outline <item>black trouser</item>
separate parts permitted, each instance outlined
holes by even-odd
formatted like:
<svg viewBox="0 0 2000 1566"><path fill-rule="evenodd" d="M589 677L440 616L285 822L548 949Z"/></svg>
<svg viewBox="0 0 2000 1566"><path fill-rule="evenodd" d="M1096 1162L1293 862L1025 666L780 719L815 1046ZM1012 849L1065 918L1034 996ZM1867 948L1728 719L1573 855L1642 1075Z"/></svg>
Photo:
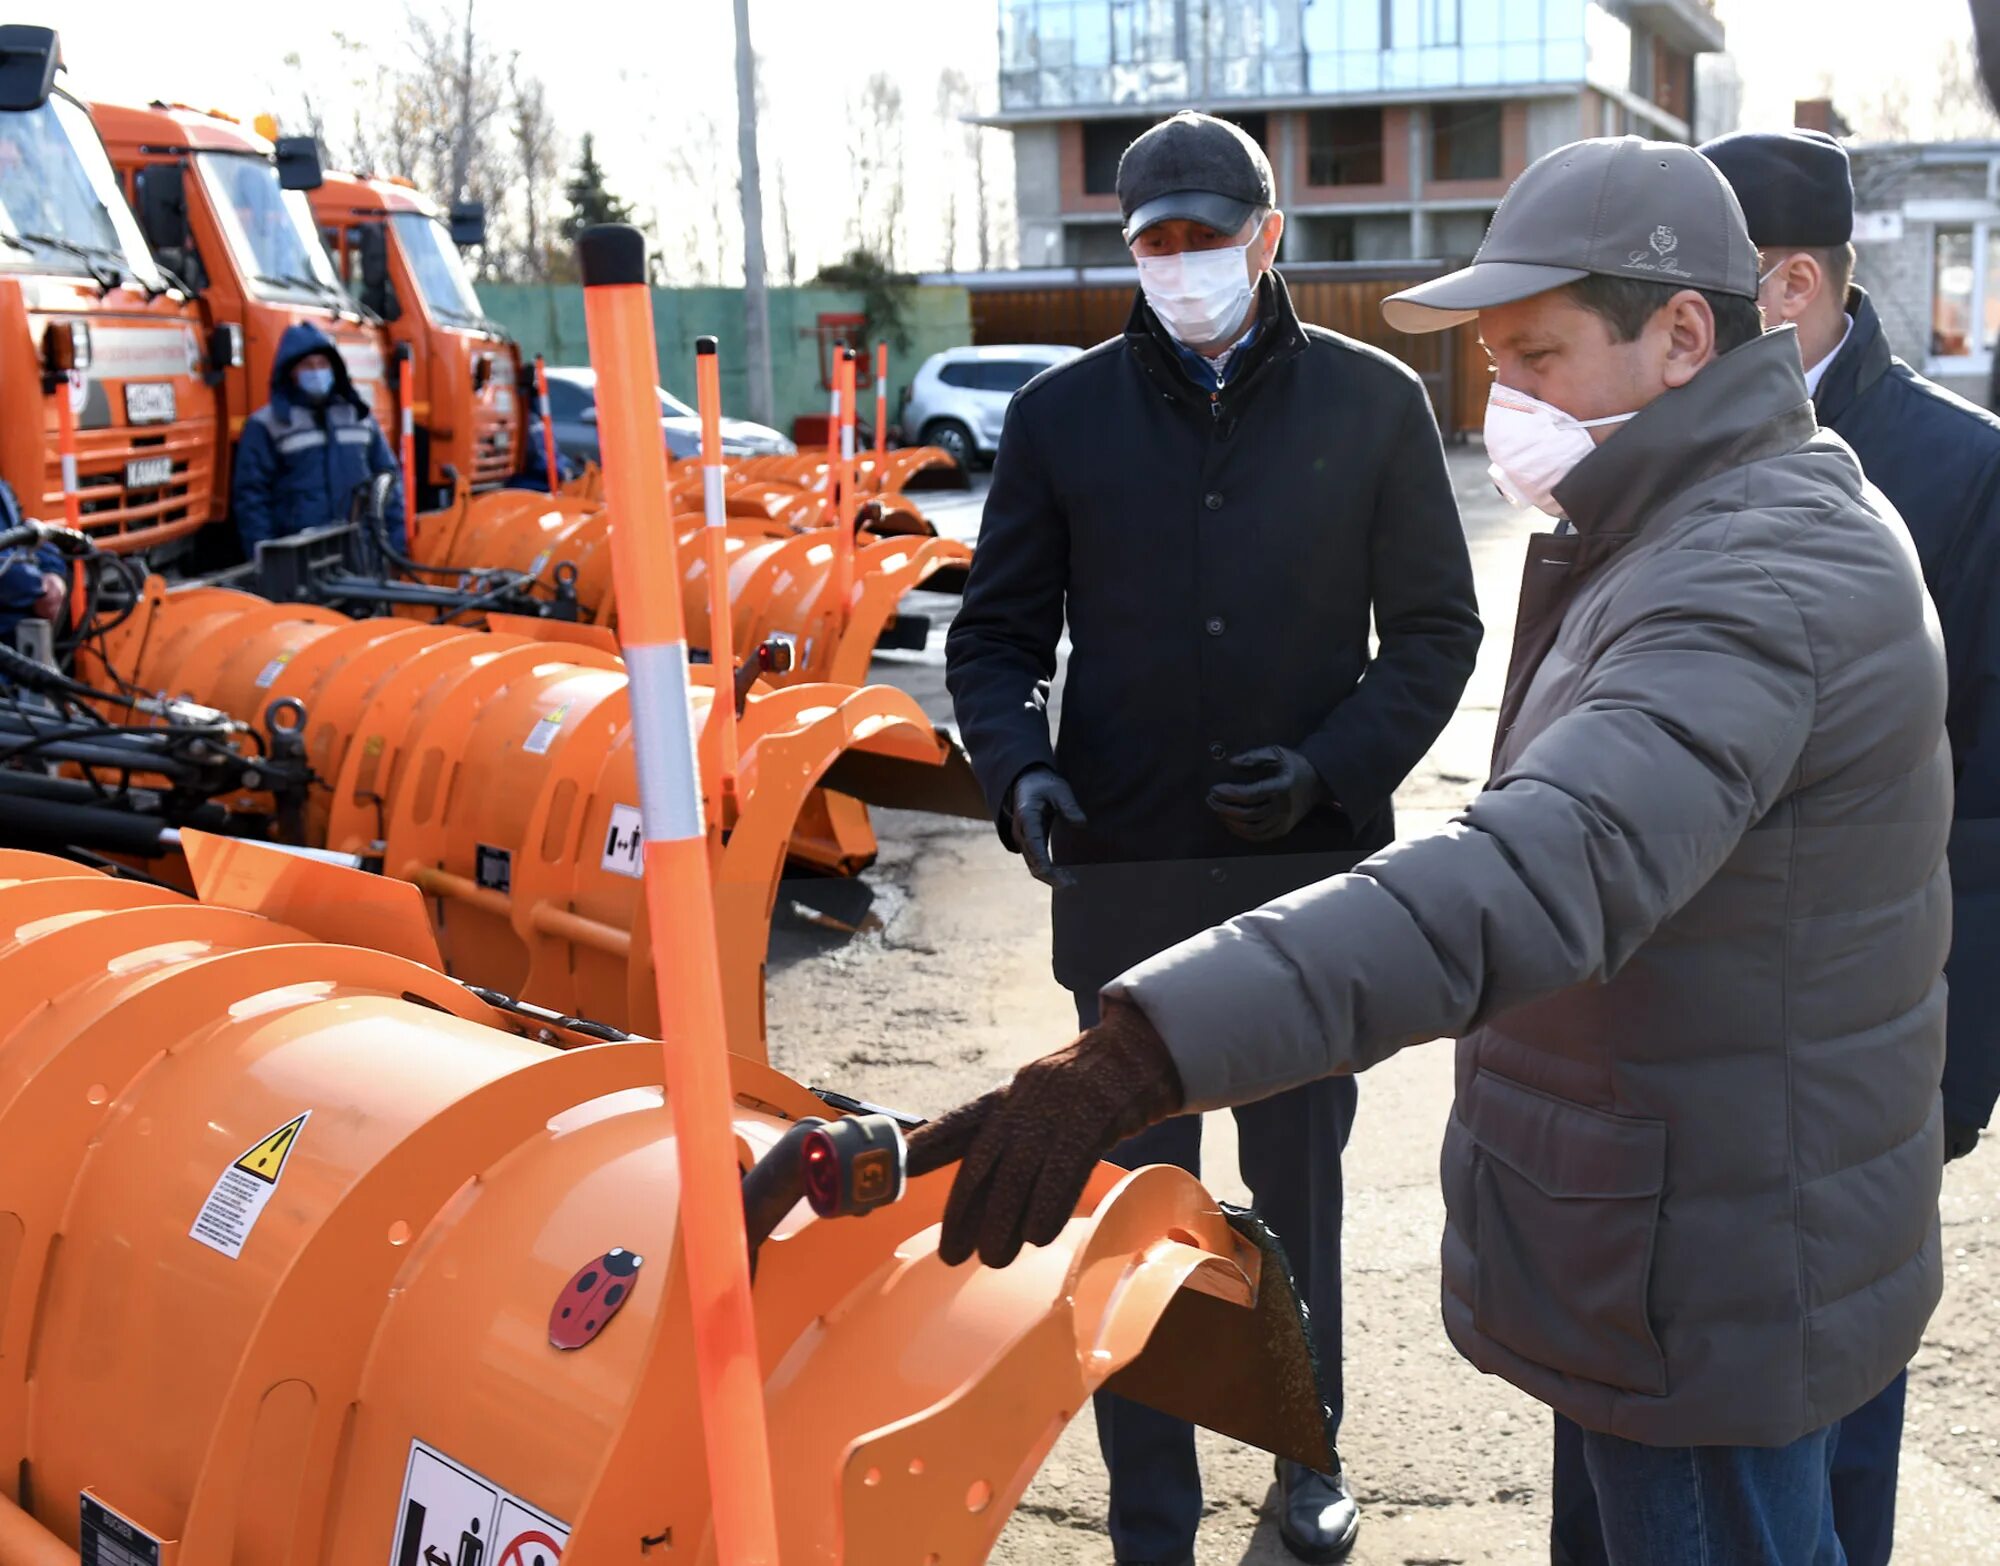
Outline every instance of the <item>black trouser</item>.
<svg viewBox="0 0 2000 1566"><path fill-rule="evenodd" d="M1236 1109L1239 1168L1257 1212L1283 1244L1303 1303L1331 1410L1330 1439L1337 1439L1342 1410L1340 1241L1343 1191L1340 1160L1353 1122L1357 1095L1354 1077L1326 1078ZM1109 1534L1120 1562L1178 1562L1192 1554L1203 1499L1192 1425L1115 1395L1099 1393L1094 1400L1100 1443L1110 1476ZM1161 1123L1119 1145L1109 1159L1124 1168L1165 1162L1199 1174L1201 1117L1189 1114ZM1098 1020L1098 994L1092 990L1075 992L1080 1027L1089 1027Z"/></svg>

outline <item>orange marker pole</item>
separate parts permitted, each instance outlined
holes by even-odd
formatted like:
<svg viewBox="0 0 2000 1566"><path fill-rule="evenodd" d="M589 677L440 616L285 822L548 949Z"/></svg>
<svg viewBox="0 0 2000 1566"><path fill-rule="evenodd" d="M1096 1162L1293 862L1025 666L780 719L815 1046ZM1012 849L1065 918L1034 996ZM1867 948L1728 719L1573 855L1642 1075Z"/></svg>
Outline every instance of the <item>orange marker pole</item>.
<svg viewBox="0 0 2000 1566"><path fill-rule="evenodd" d="M856 487L855 462L857 355L852 347L843 347L839 382L842 405L839 474L840 503L836 517L836 575L840 629L844 634L848 621L853 582L856 512Z"/></svg>
<svg viewBox="0 0 2000 1566"><path fill-rule="evenodd" d="M881 461L887 450L888 408L887 386L888 382L888 346L886 341L878 341L875 355L875 378L876 384L874 450L877 460L878 488Z"/></svg>
<svg viewBox="0 0 2000 1566"><path fill-rule="evenodd" d="M398 361L398 390L400 447L404 508L407 524L406 533L410 546L414 549L417 530L418 493L414 441L414 398L412 357L406 350Z"/></svg>
<svg viewBox="0 0 2000 1566"><path fill-rule="evenodd" d="M711 665L715 672L715 691L708 722L719 725L720 797L725 800L734 795L738 759L734 691L735 661L728 574L724 463L720 433L721 403L717 341L712 335L697 340L697 399L700 418Z"/></svg>
<svg viewBox="0 0 2000 1566"><path fill-rule="evenodd" d="M71 398L73 385L81 372L71 371L60 374L56 387L58 449L65 523L72 529L81 529L80 486L77 455L75 419Z"/></svg>
<svg viewBox="0 0 2000 1566"><path fill-rule="evenodd" d="M835 345L833 349L826 455L827 475L824 496L823 514L828 525L837 520L839 501L838 489L839 471L839 431L842 417L841 368L845 345Z"/></svg>
<svg viewBox="0 0 2000 1566"><path fill-rule="evenodd" d="M534 359L534 368L538 415L542 424L549 493L554 496L559 490L558 462L558 450L553 428L544 359L539 353Z"/></svg>
<svg viewBox="0 0 2000 1566"><path fill-rule="evenodd" d="M777 1530L734 1132L714 910L689 694L688 661L657 399L657 368L643 234L627 225L596 225L582 233L578 249L597 399L614 574L627 669L644 838L643 870L680 1181L679 1231L687 1273L710 1495L719 1566L777 1566Z"/></svg>

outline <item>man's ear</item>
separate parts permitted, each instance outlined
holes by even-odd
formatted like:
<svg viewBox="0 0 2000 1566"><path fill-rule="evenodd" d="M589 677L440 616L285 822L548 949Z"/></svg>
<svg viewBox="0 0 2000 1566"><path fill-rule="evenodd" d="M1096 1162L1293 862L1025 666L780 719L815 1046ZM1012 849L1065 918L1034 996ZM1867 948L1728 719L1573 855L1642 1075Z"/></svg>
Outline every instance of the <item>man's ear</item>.
<svg viewBox="0 0 2000 1566"><path fill-rule="evenodd" d="M1715 357L1716 330L1714 318L1708 302L1695 290L1682 290L1674 296L1655 318L1656 326L1665 333L1665 354L1662 366L1662 378L1669 389L1685 385Z"/></svg>
<svg viewBox="0 0 2000 1566"><path fill-rule="evenodd" d="M1274 265L1285 224L1284 214L1275 208L1267 219L1263 230L1259 260L1260 271L1269 269Z"/></svg>
<svg viewBox="0 0 2000 1566"><path fill-rule="evenodd" d="M1796 252L1788 256L1770 282L1776 289L1778 304L1777 319L1767 322L1770 326L1800 320L1825 289L1827 281L1825 273L1817 258L1806 252Z"/></svg>

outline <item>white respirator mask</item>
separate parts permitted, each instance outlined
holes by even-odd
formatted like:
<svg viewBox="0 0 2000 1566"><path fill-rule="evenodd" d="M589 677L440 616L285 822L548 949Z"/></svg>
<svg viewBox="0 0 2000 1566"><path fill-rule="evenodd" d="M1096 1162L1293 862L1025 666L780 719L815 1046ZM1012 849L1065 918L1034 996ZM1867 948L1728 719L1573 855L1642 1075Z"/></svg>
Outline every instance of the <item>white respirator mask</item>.
<svg viewBox="0 0 2000 1566"><path fill-rule="evenodd" d="M1484 424L1484 436L1490 461L1489 472L1502 494L1514 505L1535 507L1554 517L1563 513L1553 494L1554 488L1597 446L1588 431L1595 428L1621 424L1636 416L1632 413L1580 421L1562 410L1519 391L1496 384L1491 388Z"/></svg>
<svg viewBox="0 0 2000 1566"><path fill-rule="evenodd" d="M1253 297L1248 258L1262 228L1245 245L1136 259L1140 284L1148 304L1174 339L1193 348L1232 340L1248 319Z"/></svg>

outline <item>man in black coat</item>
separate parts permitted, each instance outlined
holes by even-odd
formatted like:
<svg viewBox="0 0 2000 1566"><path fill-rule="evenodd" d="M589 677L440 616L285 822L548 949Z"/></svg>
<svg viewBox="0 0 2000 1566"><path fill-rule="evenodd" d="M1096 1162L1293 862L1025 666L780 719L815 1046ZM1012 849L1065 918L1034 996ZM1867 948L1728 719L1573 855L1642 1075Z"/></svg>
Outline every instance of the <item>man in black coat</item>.
<svg viewBox="0 0 2000 1566"><path fill-rule="evenodd" d="M1262 151L1227 122L1184 113L1146 132L1123 154L1117 185L1142 288L1125 334L1030 381L1008 411L971 576L947 643L948 679L963 737L1006 842L1053 888L1054 969L1090 1025L1101 985L1152 953L1281 894L1338 873L1393 839L1391 795L1441 732L1469 678L1480 636L1469 559L1429 402L1417 376L1386 354L1299 321L1273 263L1283 225ZM1353 1120L1354 1083L1331 1078L1238 1111L1240 1164L1259 1211L1287 1247L1339 1423L1341 1151ZM1202 1501L1190 1427L1118 1398L1098 1398L1099 1433L1111 1475L1110 1533L1120 1563L1190 1561ZM1350 1550L1359 1518L1342 1478L1282 1466L1281 1536L1301 1559L1336 1561ZM1198 1166L1200 1120L1184 1116L1126 1143L1118 1161ZM1052 749L1046 709L1065 621L1072 641L1058 739Z"/></svg>
<svg viewBox="0 0 2000 1566"><path fill-rule="evenodd" d="M1946 720L1955 771L1956 803L1948 856L1954 898L1946 1061L1942 1086L1947 1161L1973 1151L2000 1095L2000 420L1922 377L1893 354L1866 293L1853 286L1853 191L1847 154L1836 140L1812 130L1728 135L1702 146L1734 188L1759 251L1760 299L1768 327L1793 327L1818 420L1853 447L1867 479L1889 499L1909 529L1941 624L1950 679ZM1887 1566L1891 1555L1906 1380L1901 1377L1842 1423L1832 1469L1835 1524L1849 1566ZM1582 1456L1559 1437L1555 1463L1553 1557L1558 1566L1592 1566L1606 1559Z"/></svg>

